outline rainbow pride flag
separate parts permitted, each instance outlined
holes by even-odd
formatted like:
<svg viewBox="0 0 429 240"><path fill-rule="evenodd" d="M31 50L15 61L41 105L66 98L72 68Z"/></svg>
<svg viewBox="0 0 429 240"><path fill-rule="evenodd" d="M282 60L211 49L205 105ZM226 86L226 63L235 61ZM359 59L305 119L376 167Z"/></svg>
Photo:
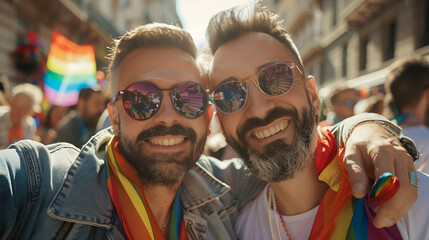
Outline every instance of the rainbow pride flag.
<svg viewBox="0 0 429 240"><path fill-rule="evenodd" d="M77 45L59 33L54 31L52 35L52 41L47 61L47 68L48 70L44 78L44 91L47 98L51 105L66 106L71 106L77 104L79 92L83 87L91 87L97 84L96 75L96 66L94 48L92 45Z"/></svg>
<svg viewBox="0 0 429 240"><path fill-rule="evenodd" d="M396 225L379 229L374 226L373 222L375 215L375 208L386 202L394 196L398 189L400 184L398 178L391 173L384 173L376 182L366 197L358 199L353 197L352 189L349 183L349 178L347 172L342 164L345 150L344 146L344 142L340 141L339 146L339 150L336 149L337 143L335 137L329 130L320 128L317 149L316 149L318 180L327 183L330 187L323 197L314 221L310 235L308 240L332 240L336 239L353 240L376 240L381 239L385 240L402 239L399 231Z"/></svg>

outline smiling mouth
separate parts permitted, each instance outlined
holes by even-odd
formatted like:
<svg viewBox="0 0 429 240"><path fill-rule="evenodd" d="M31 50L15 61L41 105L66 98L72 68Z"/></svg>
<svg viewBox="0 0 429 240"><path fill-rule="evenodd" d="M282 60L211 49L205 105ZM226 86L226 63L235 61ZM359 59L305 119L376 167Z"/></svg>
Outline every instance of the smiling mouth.
<svg viewBox="0 0 429 240"><path fill-rule="evenodd" d="M147 140L148 142L154 145L161 146L174 146L182 143L185 141L185 137L175 136L172 136L168 137L159 137L151 138Z"/></svg>
<svg viewBox="0 0 429 240"><path fill-rule="evenodd" d="M261 129L255 130L254 132L254 136L256 136L256 138L260 140L263 139L270 137L285 129L288 125L289 123L290 122L286 120L282 120L269 127Z"/></svg>

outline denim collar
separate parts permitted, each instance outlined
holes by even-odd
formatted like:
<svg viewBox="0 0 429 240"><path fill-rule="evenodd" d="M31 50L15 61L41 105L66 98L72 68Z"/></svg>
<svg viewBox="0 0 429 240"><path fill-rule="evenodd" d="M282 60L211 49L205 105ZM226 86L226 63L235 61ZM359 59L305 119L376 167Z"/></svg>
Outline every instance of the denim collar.
<svg viewBox="0 0 429 240"><path fill-rule="evenodd" d="M61 220L107 228L111 227L114 210L114 207L107 189L106 182L106 175L104 157L104 147L106 143L112 135L112 129L109 128L98 133L83 146L78 156L70 168L59 190L48 208L48 214Z"/></svg>
<svg viewBox="0 0 429 240"><path fill-rule="evenodd" d="M62 185L48 208L48 212L51 216L62 220L101 227L110 228L112 224L114 211L114 207L107 189L106 182L106 175L104 157L104 149L105 145L112 135L112 128L108 128L99 132L86 144L82 147L81 151L69 170ZM230 189L230 187L212 175L197 162L196 166L187 173L183 180L181 190L181 201L185 211L192 210L215 200L227 193Z"/></svg>

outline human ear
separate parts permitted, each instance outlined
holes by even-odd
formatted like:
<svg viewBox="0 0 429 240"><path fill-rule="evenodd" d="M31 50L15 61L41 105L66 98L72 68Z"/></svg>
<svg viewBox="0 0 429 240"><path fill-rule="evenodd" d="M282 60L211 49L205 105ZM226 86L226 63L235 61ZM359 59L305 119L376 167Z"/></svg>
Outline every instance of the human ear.
<svg viewBox="0 0 429 240"><path fill-rule="evenodd" d="M309 99L310 103L314 106L318 114L320 111L320 100L317 93L317 90L314 77L311 75L309 75L306 81L306 86Z"/></svg>
<svg viewBox="0 0 429 240"><path fill-rule="evenodd" d="M113 131L115 135L118 135L119 129L119 116L118 111L116 107L114 102L110 102L107 106L109 114L109 116L111 120L113 128Z"/></svg>

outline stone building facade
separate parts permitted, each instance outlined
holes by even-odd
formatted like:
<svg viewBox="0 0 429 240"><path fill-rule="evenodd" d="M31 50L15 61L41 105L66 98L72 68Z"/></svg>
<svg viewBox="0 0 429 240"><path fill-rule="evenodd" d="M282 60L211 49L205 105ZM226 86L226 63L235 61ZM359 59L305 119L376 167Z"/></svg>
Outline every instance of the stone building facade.
<svg viewBox="0 0 429 240"><path fill-rule="evenodd" d="M176 11L176 0L161 0L157 1L149 0L41 0L34 1L30 0L0 0L0 74L5 74L9 76L12 86L24 81L34 82L33 78L40 78L41 73L29 73L20 71L16 66L13 54L27 34L31 33L35 34L44 53L48 54L52 33L54 29L77 44L90 44L94 45L97 64L97 70L103 71L107 65L107 47L111 45L113 39L123 34L131 27L150 22L163 22L181 25Z"/></svg>
<svg viewBox="0 0 429 240"><path fill-rule="evenodd" d="M321 95L323 95L323 87L337 81L347 81L350 85L358 88L378 86L382 86L389 71L390 64L398 59L419 56L429 59L429 0L294 0L263 0L262 3L278 13L284 20L285 25L295 41L303 58L306 74L315 75L318 86L322 88Z"/></svg>

